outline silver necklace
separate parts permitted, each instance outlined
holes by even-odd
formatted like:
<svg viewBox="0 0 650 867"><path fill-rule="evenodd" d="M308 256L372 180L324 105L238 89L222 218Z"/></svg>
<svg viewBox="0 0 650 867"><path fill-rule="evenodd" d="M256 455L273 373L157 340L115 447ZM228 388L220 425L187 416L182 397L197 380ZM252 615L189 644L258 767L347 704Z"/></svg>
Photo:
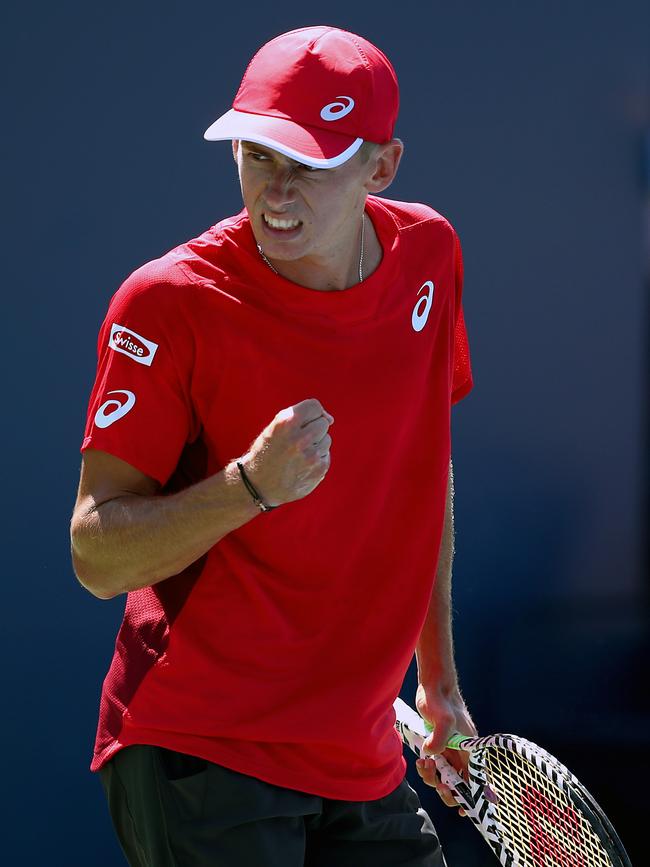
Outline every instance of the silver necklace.
<svg viewBox="0 0 650 867"><path fill-rule="evenodd" d="M365 240L365 212L362 212L362 218L360 251L358 267L359 282L363 282L364 277L363 274L363 268ZM257 243L257 248L262 259L275 274L279 273L264 253L261 245Z"/></svg>

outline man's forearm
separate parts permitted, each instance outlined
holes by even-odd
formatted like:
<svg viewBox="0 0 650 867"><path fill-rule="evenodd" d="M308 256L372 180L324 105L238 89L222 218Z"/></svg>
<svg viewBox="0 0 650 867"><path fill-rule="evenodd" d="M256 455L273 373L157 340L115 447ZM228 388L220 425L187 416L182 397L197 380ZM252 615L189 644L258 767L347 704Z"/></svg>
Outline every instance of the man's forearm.
<svg viewBox="0 0 650 867"><path fill-rule="evenodd" d="M91 502L75 513L71 528L73 564L79 581L95 595L101 598L110 598L121 593L152 585L180 572L204 554L223 537L260 513L242 483L236 465L232 462L222 471L178 493L153 496L124 495L98 505Z"/></svg>
<svg viewBox="0 0 650 867"><path fill-rule="evenodd" d="M454 550L453 481L453 469L450 461L445 518L434 586L426 617L416 648L416 654L419 682L431 687L435 686L442 691L448 693L458 688L453 649L451 593L451 581Z"/></svg>
<svg viewBox="0 0 650 867"><path fill-rule="evenodd" d="M445 752L451 735L456 731L476 737L477 731L460 692L453 650L451 593L451 582L454 547L453 496L453 469L450 461L446 511L435 584L426 617L416 649L418 668L418 686L416 694L416 706L419 712L431 726L431 733L425 742L424 749L428 754L435 755ZM416 765L419 775L427 784L436 788L445 803L452 807L455 802L449 790L442 782L435 769L435 764L421 759ZM447 756L449 761L467 778L467 755L462 752Z"/></svg>

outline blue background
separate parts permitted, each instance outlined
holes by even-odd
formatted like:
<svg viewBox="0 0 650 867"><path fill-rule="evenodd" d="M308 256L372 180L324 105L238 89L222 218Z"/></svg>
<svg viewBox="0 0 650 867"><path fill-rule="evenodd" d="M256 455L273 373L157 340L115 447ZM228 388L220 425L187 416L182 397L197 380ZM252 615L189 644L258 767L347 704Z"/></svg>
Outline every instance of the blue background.
<svg viewBox="0 0 650 867"><path fill-rule="evenodd" d="M397 129L407 151L390 197L429 202L459 230L465 253L465 304L477 388L454 412L454 439L457 497L455 624L458 662L465 694L481 731L518 731L556 752L587 784L614 820L632 856L647 857L634 826L641 816L640 773L648 771L648 742L647 417L649 196L642 154L650 120L650 6L643 0L584 2L330 3L324 11L289 0L282 4L26 2L6 15L3 168L6 207L4 384L5 598L3 625L4 863L104 867L122 864L97 777L88 772L100 691L125 601L100 602L78 586L69 563L68 522L75 495L85 408L94 373L96 333L112 292L133 269L241 207L228 144L205 144L201 133L230 103L249 57L260 44L283 30L324 22L360 32L391 56L402 84L402 107ZM453 867L493 863L476 833L425 793ZM411 679L403 697L413 700Z"/></svg>

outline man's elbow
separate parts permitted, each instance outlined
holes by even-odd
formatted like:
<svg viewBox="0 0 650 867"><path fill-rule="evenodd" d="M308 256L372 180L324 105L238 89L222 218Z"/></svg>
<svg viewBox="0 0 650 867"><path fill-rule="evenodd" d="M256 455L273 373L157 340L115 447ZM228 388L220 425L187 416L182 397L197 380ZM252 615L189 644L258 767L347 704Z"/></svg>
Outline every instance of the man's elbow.
<svg viewBox="0 0 650 867"><path fill-rule="evenodd" d="M100 570L93 566L92 562L88 559L83 557L75 546L74 537L72 541L71 554L72 564L75 575L81 586L97 598L104 600L111 599L120 594L120 590L114 587L109 586L106 579L107 576L103 575Z"/></svg>
<svg viewBox="0 0 650 867"><path fill-rule="evenodd" d="M103 600L109 600L128 592L150 586L160 580L160 576L152 575L147 571L138 571L124 564L123 558L107 556L105 545L89 544L87 539L76 537L74 532L71 532L71 557L73 569L79 583L94 596Z"/></svg>
<svg viewBox="0 0 650 867"><path fill-rule="evenodd" d="M111 599L125 591L116 584L114 570L107 570L100 557L100 551L97 544L93 544L91 529L88 525L88 519L74 515L70 526L71 556L73 570L81 586L97 598L105 600Z"/></svg>
<svg viewBox="0 0 650 867"><path fill-rule="evenodd" d="M94 596L99 599L104 600L110 600L121 594L120 591L105 589L95 584L92 584L87 581L82 580L76 572L80 584Z"/></svg>

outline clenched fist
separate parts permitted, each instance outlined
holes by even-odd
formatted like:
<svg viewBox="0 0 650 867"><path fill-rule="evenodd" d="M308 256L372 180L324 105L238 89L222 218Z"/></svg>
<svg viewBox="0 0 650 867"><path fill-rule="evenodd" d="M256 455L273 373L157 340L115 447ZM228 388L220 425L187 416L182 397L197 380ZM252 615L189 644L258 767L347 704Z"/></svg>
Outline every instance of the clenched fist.
<svg viewBox="0 0 650 867"><path fill-rule="evenodd" d="M303 498L313 491L324 478L330 465L330 449L332 441L328 431L334 420L318 400L311 398L281 410L252 444L241 460L247 475L267 505L275 506Z"/></svg>

